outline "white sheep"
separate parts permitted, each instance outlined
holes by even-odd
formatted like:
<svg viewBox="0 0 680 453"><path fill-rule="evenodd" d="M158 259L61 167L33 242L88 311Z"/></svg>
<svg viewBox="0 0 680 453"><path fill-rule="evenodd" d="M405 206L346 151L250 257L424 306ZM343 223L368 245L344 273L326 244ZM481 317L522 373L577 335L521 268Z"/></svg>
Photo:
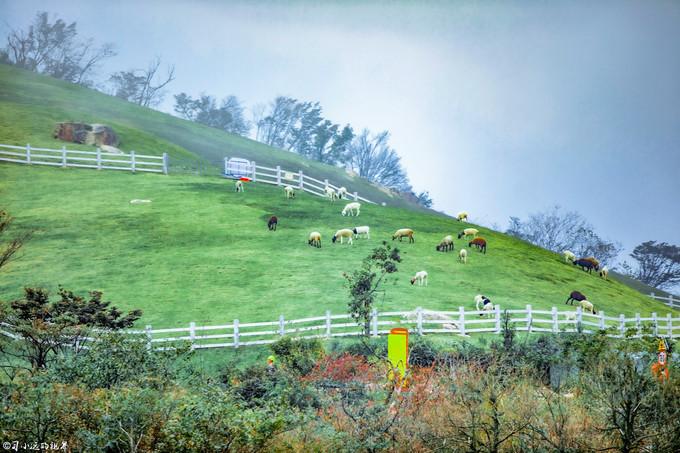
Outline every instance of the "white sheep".
<svg viewBox="0 0 680 453"><path fill-rule="evenodd" d="M427 272L423 270L416 273L414 277L410 280L412 285L418 282L418 286L428 286L428 274Z"/></svg>
<svg viewBox="0 0 680 453"><path fill-rule="evenodd" d="M583 300L578 304L581 306L582 310L586 312L590 312L595 315L597 313L592 303L587 300Z"/></svg>
<svg viewBox="0 0 680 453"><path fill-rule="evenodd" d="M565 260L565 262L569 263L569 262L573 263L576 259L576 257L574 253L568 250L564 250L563 253Z"/></svg>
<svg viewBox="0 0 680 453"><path fill-rule="evenodd" d="M599 273L600 277L601 277L606 280L608 279L608 275L609 271L607 266L604 266L600 271Z"/></svg>
<svg viewBox="0 0 680 453"><path fill-rule="evenodd" d="M458 221L467 221L468 217L468 213L464 211L458 213L456 218L457 218Z"/></svg>
<svg viewBox="0 0 680 453"><path fill-rule="evenodd" d="M413 236L415 232L411 229L407 228L403 228L396 231L392 237L392 240L399 239L400 243L401 242L403 237L408 237L409 239L409 243L415 242L415 240Z"/></svg>
<svg viewBox="0 0 680 453"><path fill-rule="evenodd" d="M351 202L353 203L349 203L343 208L342 213L343 216L349 215L350 216L359 216L361 204L358 202Z"/></svg>
<svg viewBox="0 0 680 453"><path fill-rule="evenodd" d="M571 321L575 321L576 319L577 312L573 311L569 311L571 312L567 312L564 314L565 320Z"/></svg>
<svg viewBox="0 0 680 453"><path fill-rule="evenodd" d="M467 262L467 250L464 248L462 248L459 252L459 261L466 265Z"/></svg>
<svg viewBox="0 0 680 453"><path fill-rule="evenodd" d="M332 242L334 243L336 242L338 237L340 238L340 243L343 244L344 242L344 238L348 238L348 245L352 245L353 241L352 236L353 238L353 230L349 229L342 229L337 231L333 237Z"/></svg>
<svg viewBox="0 0 680 453"><path fill-rule="evenodd" d="M464 237L467 238L470 236L473 238L475 238L479 232L477 229L473 228L467 228L458 234L458 239L460 239Z"/></svg>
<svg viewBox="0 0 680 453"><path fill-rule="evenodd" d="M342 199L346 197L347 193L347 189L344 187L340 187L337 191L337 195L339 199Z"/></svg>
<svg viewBox="0 0 680 453"><path fill-rule="evenodd" d="M454 249L454 245L452 236L450 235L446 235L442 240L436 247L436 251L440 251L447 252Z"/></svg>
<svg viewBox="0 0 680 453"><path fill-rule="evenodd" d="M240 180L236 180L235 183L235 191L238 192L244 192L244 186L242 181Z"/></svg>
<svg viewBox="0 0 680 453"><path fill-rule="evenodd" d="M358 226L353 228L354 236L354 237L358 239L359 235L365 235L367 239L370 239L370 230L369 226Z"/></svg>
<svg viewBox="0 0 680 453"><path fill-rule="evenodd" d="M292 186L286 185L284 188L284 194L286 198L286 199L290 199L295 198L295 191Z"/></svg>
<svg viewBox="0 0 680 453"><path fill-rule="evenodd" d="M335 191L330 187L326 187L325 190L325 196L329 198L331 202L334 202L337 198L338 197Z"/></svg>
<svg viewBox="0 0 680 453"><path fill-rule="evenodd" d="M319 232L313 231L315 232L310 233L308 243L310 245L319 248L321 248L321 235Z"/></svg>

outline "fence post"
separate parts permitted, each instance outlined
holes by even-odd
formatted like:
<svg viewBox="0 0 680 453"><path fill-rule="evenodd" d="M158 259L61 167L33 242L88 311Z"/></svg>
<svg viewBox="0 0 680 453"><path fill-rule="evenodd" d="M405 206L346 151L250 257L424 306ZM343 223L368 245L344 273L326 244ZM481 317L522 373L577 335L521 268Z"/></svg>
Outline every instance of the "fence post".
<svg viewBox="0 0 680 453"><path fill-rule="evenodd" d="M251 161L252 167L252 181L256 181L256 170L257 168L256 163L255 161Z"/></svg>
<svg viewBox="0 0 680 453"><path fill-rule="evenodd" d="M229 174L228 169L228 162L229 158L225 156L224 159L224 174L225 176Z"/></svg>
<svg viewBox="0 0 680 453"><path fill-rule="evenodd" d="M152 348L152 326L150 325L146 325L145 329L147 342L146 346L147 350L151 350Z"/></svg>
<svg viewBox="0 0 680 453"><path fill-rule="evenodd" d="M190 334L191 350L195 349L194 348L195 339L196 335L195 330L196 326L195 322L190 322Z"/></svg>
<svg viewBox="0 0 680 453"><path fill-rule="evenodd" d="M622 339L625 335L625 324L626 320L624 314L620 314L619 319L620 326L619 327Z"/></svg>
<svg viewBox="0 0 680 453"><path fill-rule="evenodd" d="M326 336L327 338L331 338L331 314L330 310L327 310L326 313L326 321L325 319L326 325Z"/></svg>
<svg viewBox="0 0 680 453"><path fill-rule="evenodd" d="M651 298L656 298L655 293L653 292L651 292L650 295Z"/></svg>
<svg viewBox="0 0 680 453"><path fill-rule="evenodd" d="M162 156L163 157L162 161L163 167L163 173L166 175L168 175L169 164L168 163L168 154L164 152Z"/></svg>
<svg viewBox="0 0 680 453"><path fill-rule="evenodd" d="M101 160L101 150L98 146L97 148L96 151L96 159L97 169L100 170L101 170L102 165Z"/></svg>
<svg viewBox="0 0 680 453"><path fill-rule="evenodd" d="M463 306L459 306L459 329L461 337L466 335L465 322L465 310Z"/></svg>
<svg viewBox="0 0 680 453"><path fill-rule="evenodd" d="M299 188L302 189L303 189L304 185L304 180L303 171L301 170L299 170Z"/></svg>
<svg viewBox="0 0 680 453"><path fill-rule="evenodd" d="M284 336L285 334L285 321L284 316L282 313L279 317L279 334L280 336Z"/></svg>
<svg viewBox="0 0 680 453"><path fill-rule="evenodd" d="M62 167L66 167L67 165L67 151L65 146L62 146L62 164L61 162Z"/></svg>
<svg viewBox="0 0 680 453"><path fill-rule="evenodd" d="M667 323L668 333L668 337L672 339L673 335L672 319L672 315L673 314L669 313L667 315Z"/></svg>
<svg viewBox="0 0 680 453"><path fill-rule="evenodd" d="M582 309L580 305L577 307L576 314L577 312L576 321L576 331L580 333L582 330Z"/></svg>
<svg viewBox="0 0 680 453"><path fill-rule="evenodd" d="M532 326L533 320L532 309L531 305L527 304L526 308L527 312L527 330L530 334L532 331Z"/></svg>
<svg viewBox="0 0 680 453"><path fill-rule="evenodd" d="M668 305L671 307L675 306L673 304L673 302L674 300L672 295L670 293L668 296Z"/></svg>
<svg viewBox="0 0 680 453"><path fill-rule="evenodd" d="M131 166L131 170L132 172L136 172L136 162L135 151L131 151L130 153L130 157L131 161L130 160Z"/></svg>
<svg viewBox="0 0 680 453"><path fill-rule="evenodd" d="M328 189L329 185L329 183L328 179L324 179L324 188L325 190Z"/></svg>
<svg viewBox="0 0 680 453"><path fill-rule="evenodd" d="M501 331L501 319L500 315L501 311L500 309L500 305L496 305L494 309L495 311L495 333L500 335Z"/></svg>
<svg viewBox="0 0 680 453"><path fill-rule="evenodd" d="M658 336L658 324L657 313L655 312L652 313L653 330L654 336Z"/></svg>
<svg viewBox="0 0 680 453"><path fill-rule="evenodd" d="M605 315L603 310L601 310L600 313L599 326L600 330L605 330Z"/></svg>
<svg viewBox="0 0 680 453"><path fill-rule="evenodd" d="M277 186L280 186L281 184L281 167L278 165L277 164L276 170L276 174Z"/></svg>
<svg viewBox="0 0 680 453"><path fill-rule="evenodd" d="M417 320L417 334L420 336L424 335L423 334L423 329L422 324L423 318L422 314L422 310L421 306L416 308Z"/></svg>
<svg viewBox="0 0 680 453"><path fill-rule="evenodd" d="M358 201L358 193L356 192L354 192L353 195L355 201Z"/></svg>
<svg viewBox="0 0 680 453"><path fill-rule="evenodd" d="M27 144L26 147L26 162L27 164L31 164L31 149L30 144Z"/></svg>
<svg viewBox="0 0 680 453"><path fill-rule="evenodd" d="M235 348L239 348L239 321L238 319L234 319L233 324L233 339L234 339L233 343Z"/></svg>
<svg viewBox="0 0 680 453"><path fill-rule="evenodd" d="M552 331L553 333L557 333L559 329L557 308L556 307L552 307L552 314L551 312L552 318Z"/></svg>
<svg viewBox="0 0 680 453"><path fill-rule="evenodd" d="M639 337L641 333L641 328L640 313L636 313L635 322L636 320L636 336Z"/></svg>
<svg viewBox="0 0 680 453"><path fill-rule="evenodd" d="M377 337L378 335L378 312L376 308L373 308L371 315L371 327L372 333L371 333L373 337Z"/></svg>

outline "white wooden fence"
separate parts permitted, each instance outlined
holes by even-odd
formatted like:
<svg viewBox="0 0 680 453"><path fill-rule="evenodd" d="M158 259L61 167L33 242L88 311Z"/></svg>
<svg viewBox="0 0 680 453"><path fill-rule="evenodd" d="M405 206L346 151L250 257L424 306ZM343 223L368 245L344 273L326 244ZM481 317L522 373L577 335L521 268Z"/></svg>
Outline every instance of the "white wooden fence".
<svg viewBox="0 0 680 453"><path fill-rule="evenodd" d="M250 161L250 167L248 171L249 177L254 181L280 186L289 185L321 197L326 197L325 188L329 187L336 191L341 188L330 183L327 179L323 181L314 178L304 174L302 170L295 172L282 169L279 165L273 168L257 165L255 161ZM361 201L372 204L376 203L358 195L358 192L348 192L348 196L356 201ZM224 157L225 174L229 174L228 163L229 157Z"/></svg>
<svg viewBox="0 0 680 453"><path fill-rule="evenodd" d="M650 297L654 298L654 299L663 301L665 304L673 308L677 308L680 309L680 299L675 298L673 295L663 296L657 296L653 291L651 294L650 292Z"/></svg>
<svg viewBox="0 0 680 453"><path fill-rule="evenodd" d="M25 147L10 145L0 144L0 161L32 165L44 165L62 167L90 168L100 170L119 170L135 172L148 172L168 174L168 157L166 152L161 156L155 156L136 154L133 150L129 153L112 153L102 152L98 147L95 153L91 151L68 150L65 146L60 149L38 148L31 147L29 143Z"/></svg>

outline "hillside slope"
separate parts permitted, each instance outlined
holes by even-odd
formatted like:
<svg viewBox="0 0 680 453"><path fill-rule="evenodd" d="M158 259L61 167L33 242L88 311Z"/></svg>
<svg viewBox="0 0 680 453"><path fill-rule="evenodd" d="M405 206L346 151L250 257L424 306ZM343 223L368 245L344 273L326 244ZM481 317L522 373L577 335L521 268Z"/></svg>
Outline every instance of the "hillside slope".
<svg viewBox="0 0 680 453"><path fill-rule="evenodd" d="M416 244L396 243L402 251L403 263L378 304L379 310L425 308L455 310L461 305L472 308L474 294L483 293L506 308L522 308L529 304L538 309L562 306L569 292L577 288L609 315L658 312L663 317L670 309L615 281L605 281L564 263L562 257L511 237L482 228L480 233L490 241L486 256L471 250L468 265L459 264L456 253L439 253L433 249L445 234L455 234L463 225L451 219L398 208L365 205L357 219L340 216L341 205L303 193L294 200L285 200L280 189L256 183L247 184L245 193L234 193L231 180L183 175L161 175L38 167L0 163L0 204L18 219L14 228L35 230L35 235L22 252L22 256L0 273L0 299L19 298L23 286L43 286L55 291L59 285L80 292L97 289L121 308L142 308L145 313L140 323L159 327L186 326L191 320L201 324L273 320L283 313L287 318L322 315L327 310L344 314L348 297L342 274L356 269L370 250L402 226L416 229ZM371 240L357 240L353 246L331 244L330 239L335 230L356 225L370 225ZM429 287L411 286L408 278L424 268L430 275ZM323 248L317 249L307 246L308 233L315 229L323 234ZM274 213L280 218L279 231L268 232L265 221ZM154 200L150 205L130 205L129 200L137 198ZM455 240L456 251L466 244L464 240Z"/></svg>
<svg viewBox="0 0 680 453"><path fill-rule="evenodd" d="M360 178L350 176L342 169L308 160L294 153L273 148L252 140L211 128L150 109L138 106L117 98L83 87L6 65L0 64L0 143L15 145L31 144L35 146L60 147L65 143L51 138L56 121L77 121L104 123L112 126L121 137L121 148L126 151L132 150L146 154L158 155L169 152L171 169L178 162L197 157L214 164L221 162L225 156L247 158L265 166L274 167L278 165L287 170L296 171L301 169L307 174L321 180L327 179L339 186L344 186L375 202L424 211L420 206L384 191ZM69 148L89 148L69 144Z"/></svg>

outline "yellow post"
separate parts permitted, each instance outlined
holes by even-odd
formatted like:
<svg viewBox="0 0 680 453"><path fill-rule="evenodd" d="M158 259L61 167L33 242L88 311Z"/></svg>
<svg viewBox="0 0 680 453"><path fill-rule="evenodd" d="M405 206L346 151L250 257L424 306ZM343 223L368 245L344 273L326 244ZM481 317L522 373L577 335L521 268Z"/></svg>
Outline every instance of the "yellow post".
<svg viewBox="0 0 680 453"><path fill-rule="evenodd" d="M388 359L391 365L391 369L387 377L391 380L397 379L400 384L405 377L408 366L408 330L404 328L392 328L388 336ZM398 376L395 376L395 370L398 370Z"/></svg>

